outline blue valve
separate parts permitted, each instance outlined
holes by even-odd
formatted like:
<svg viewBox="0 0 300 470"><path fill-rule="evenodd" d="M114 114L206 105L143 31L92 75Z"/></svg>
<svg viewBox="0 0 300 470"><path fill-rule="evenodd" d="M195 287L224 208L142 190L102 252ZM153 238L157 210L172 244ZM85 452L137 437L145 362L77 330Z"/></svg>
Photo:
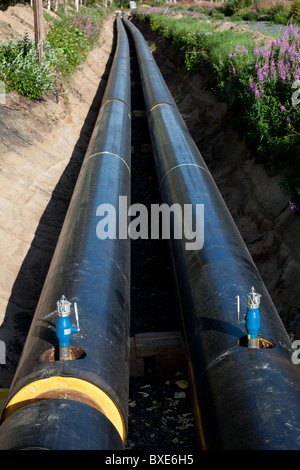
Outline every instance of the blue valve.
<svg viewBox="0 0 300 470"><path fill-rule="evenodd" d="M58 318L56 330L57 330L57 335L59 342L59 354L60 360L65 360L70 358L70 343L71 337L73 332L80 332L78 317L77 306L78 305L74 304L75 310L75 314L77 323L77 327L72 327L70 318L70 314L71 302L68 301L65 296L61 296L63 297L57 302L57 306Z"/></svg>
<svg viewBox="0 0 300 470"><path fill-rule="evenodd" d="M247 311L245 316L243 320L239 319L240 308L239 303L239 296L237 296L238 323L241 324L245 324L248 338L248 348L258 348L258 335L260 328L261 323L259 309L261 295L255 292L254 286L252 287L250 292L247 296Z"/></svg>

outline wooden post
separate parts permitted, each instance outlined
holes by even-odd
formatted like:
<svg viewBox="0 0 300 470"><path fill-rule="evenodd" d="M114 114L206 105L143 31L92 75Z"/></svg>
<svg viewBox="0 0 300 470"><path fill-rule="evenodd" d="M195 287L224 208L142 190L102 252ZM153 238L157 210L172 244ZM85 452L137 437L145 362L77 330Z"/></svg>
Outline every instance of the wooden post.
<svg viewBox="0 0 300 470"><path fill-rule="evenodd" d="M39 64L43 56L45 39L44 33L43 12L43 9L42 0L33 0L34 17L35 39L36 48L37 54L37 60Z"/></svg>

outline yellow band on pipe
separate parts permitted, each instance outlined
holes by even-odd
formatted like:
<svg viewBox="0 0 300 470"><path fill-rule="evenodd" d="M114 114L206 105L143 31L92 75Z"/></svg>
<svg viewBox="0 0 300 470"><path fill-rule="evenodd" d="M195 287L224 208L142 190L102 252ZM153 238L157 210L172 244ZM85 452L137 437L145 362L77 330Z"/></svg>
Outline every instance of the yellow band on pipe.
<svg viewBox="0 0 300 470"><path fill-rule="evenodd" d="M107 99L106 101L101 104L101 108L102 107L107 103L114 101L118 101L124 104L128 107L129 107L127 103L124 101L120 99L116 98L110 98L112 99Z"/></svg>
<svg viewBox="0 0 300 470"><path fill-rule="evenodd" d="M64 398L83 402L97 409L108 418L120 434L123 442L125 441L125 427L123 418L121 412L117 406L107 393L91 383L84 380L72 377L64 377L54 376L49 378L38 380L31 383L20 390L14 395L7 405L4 412L3 421L11 415L17 410L29 404L29 403L48 398Z"/></svg>
<svg viewBox="0 0 300 470"><path fill-rule="evenodd" d="M158 103L153 106L149 111L149 113L154 109L159 106L164 105L168 105L174 107L172 104L165 102L160 102L162 103Z"/></svg>

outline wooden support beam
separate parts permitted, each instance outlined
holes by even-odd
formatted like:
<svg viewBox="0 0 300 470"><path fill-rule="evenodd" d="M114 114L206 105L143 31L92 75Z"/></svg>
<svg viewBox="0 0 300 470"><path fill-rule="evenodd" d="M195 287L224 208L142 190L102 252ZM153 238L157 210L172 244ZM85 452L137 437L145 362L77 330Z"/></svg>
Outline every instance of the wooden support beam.
<svg viewBox="0 0 300 470"><path fill-rule="evenodd" d="M179 371L185 368L185 353L184 342L181 333L177 331L172 331L168 332L159 332L143 333L137 334L130 339L130 372L131 376L144 376L145 363L148 358L152 358L155 364L156 372L160 375L164 375Z"/></svg>

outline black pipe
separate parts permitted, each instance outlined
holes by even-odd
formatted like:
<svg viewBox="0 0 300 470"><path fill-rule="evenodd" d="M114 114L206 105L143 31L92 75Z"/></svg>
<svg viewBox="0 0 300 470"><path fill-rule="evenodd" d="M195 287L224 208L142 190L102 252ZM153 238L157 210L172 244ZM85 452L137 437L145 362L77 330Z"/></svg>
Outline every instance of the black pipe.
<svg viewBox="0 0 300 470"><path fill-rule="evenodd" d="M196 221L196 205L203 205L205 214L201 224L204 231L204 241L199 234L198 246L188 245L191 241L182 226L182 238L170 237L170 253L180 303L181 317L188 353L195 418L199 436L199 447L206 449L300 449L300 369L292 363L292 349L290 340L267 290L219 191L175 104L152 56L147 52L144 37L131 22L125 19L125 24L131 32L137 51L149 123L151 137L162 201L170 207L177 203L181 209L186 204L193 206L193 221ZM242 313L246 313L246 297L252 286L262 295L260 308L261 322L260 336L266 340L263 344L269 347L252 349L246 347L245 329L237 323L236 296L241 295Z"/></svg>
<svg viewBox="0 0 300 470"><path fill-rule="evenodd" d="M118 40L113 63L99 113L50 267L17 369L9 391L0 429L0 449L23 448L72 449L123 449L127 430L129 381L130 307L130 242L128 238L99 238L98 224L104 217L102 204L109 204L116 209L118 227L119 196L126 196L130 204L131 121L130 68L128 39L120 18L117 18ZM78 306L80 331L72 334L70 350L72 359L61 361L57 355L58 343L56 328L58 317L55 304L63 295ZM72 312L72 321L75 326L75 318Z"/></svg>

